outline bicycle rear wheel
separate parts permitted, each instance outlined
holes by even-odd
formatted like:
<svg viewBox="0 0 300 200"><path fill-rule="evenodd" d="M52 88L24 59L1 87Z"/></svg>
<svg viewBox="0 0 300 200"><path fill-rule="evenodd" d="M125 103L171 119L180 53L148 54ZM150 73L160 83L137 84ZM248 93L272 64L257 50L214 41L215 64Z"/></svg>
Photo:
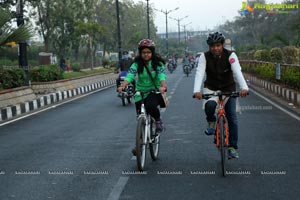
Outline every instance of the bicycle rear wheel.
<svg viewBox="0 0 300 200"><path fill-rule="evenodd" d="M219 138L220 144L219 148L220 148L221 159L221 163L222 175L225 176L226 176L226 171L225 162L226 158L225 141L225 135L224 120L225 119L221 118L219 120Z"/></svg>
<svg viewBox="0 0 300 200"><path fill-rule="evenodd" d="M150 150L150 154L153 161L154 161L158 159L160 144L160 135L156 135L156 130L155 121L153 118L151 121L151 126L150 130L151 136L151 143L149 143Z"/></svg>
<svg viewBox="0 0 300 200"><path fill-rule="evenodd" d="M144 117L140 117L138 120L138 122L136 132L136 151L137 165L139 170L142 171L144 170L146 158L146 152L147 142L145 142L146 133L145 132L145 126L146 122Z"/></svg>

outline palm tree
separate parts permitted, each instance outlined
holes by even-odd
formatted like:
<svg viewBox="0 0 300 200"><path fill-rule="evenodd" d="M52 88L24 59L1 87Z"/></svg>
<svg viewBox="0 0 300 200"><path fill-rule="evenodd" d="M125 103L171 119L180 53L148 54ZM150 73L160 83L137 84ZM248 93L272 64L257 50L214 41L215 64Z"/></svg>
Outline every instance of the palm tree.
<svg viewBox="0 0 300 200"><path fill-rule="evenodd" d="M23 25L19 27L15 28L12 27L10 23L13 18L13 15L8 10L1 8L0 9L0 46L3 46L11 42L25 41L29 39L32 35L32 31L27 25Z"/></svg>

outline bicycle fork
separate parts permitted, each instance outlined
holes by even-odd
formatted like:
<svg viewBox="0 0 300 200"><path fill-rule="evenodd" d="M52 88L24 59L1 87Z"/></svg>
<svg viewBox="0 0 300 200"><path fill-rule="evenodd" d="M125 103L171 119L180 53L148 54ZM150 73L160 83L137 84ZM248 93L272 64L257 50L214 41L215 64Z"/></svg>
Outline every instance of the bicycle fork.
<svg viewBox="0 0 300 200"><path fill-rule="evenodd" d="M220 119L222 119L223 123L223 128L225 135L224 134L225 139L224 142L224 146L228 147L229 145L229 132L228 123L226 118L224 109L222 105L221 105L219 109L218 116L218 120L216 126L216 131L215 136L216 146L219 147L220 147L220 132L221 128Z"/></svg>

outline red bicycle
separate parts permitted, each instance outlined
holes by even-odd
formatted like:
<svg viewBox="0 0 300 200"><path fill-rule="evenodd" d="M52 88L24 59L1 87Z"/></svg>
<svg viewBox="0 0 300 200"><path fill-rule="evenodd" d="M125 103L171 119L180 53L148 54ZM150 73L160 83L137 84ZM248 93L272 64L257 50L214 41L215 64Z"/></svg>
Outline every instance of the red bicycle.
<svg viewBox="0 0 300 200"><path fill-rule="evenodd" d="M227 154L227 149L229 145L229 131L228 122L226 118L225 109L225 105L230 96L235 98L239 97L239 92L225 93L220 91L216 91L216 92L209 94L204 94L203 93L202 98L207 100L208 99L212 97L218 97L218 103L216 108L217 118L216 124L215 133L214 137L216 146L220 152L221 156L221 163L222 175L226 177L226 167L225 162Z"/></svg>

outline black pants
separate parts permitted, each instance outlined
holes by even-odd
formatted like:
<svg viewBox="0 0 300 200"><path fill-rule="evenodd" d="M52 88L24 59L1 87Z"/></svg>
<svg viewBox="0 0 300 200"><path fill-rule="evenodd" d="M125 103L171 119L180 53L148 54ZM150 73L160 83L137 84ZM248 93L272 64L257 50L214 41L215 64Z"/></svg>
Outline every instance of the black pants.
<svg viewBox="0 0 300 200"><path fill-rule="evenodd" d="M147 112L148 113L157 121L161 120L160 119L160 112L158 108L159 102L159 101L156 94L154 93L150 93L149 95L144 101L145 108ZM141 111L141 105L142 101L135 102L136 108L137 115L139 115Z"/></svg>

